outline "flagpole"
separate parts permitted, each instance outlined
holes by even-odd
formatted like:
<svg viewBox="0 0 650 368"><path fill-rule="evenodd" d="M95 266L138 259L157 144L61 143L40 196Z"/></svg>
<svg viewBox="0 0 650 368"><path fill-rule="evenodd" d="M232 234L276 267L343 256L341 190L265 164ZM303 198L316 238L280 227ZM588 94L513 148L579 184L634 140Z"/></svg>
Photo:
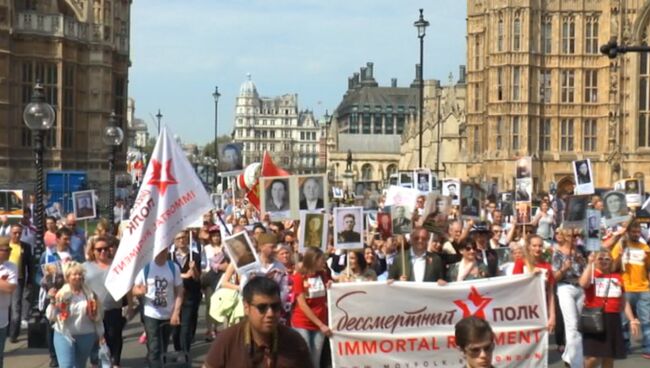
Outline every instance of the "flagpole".
<svg viewBox="0 0 650 368"><path fill-rule="evenodd" d="M192 262L193 260L193 253L192 249L193 239L193 233L192 229L189 229L189 261Z"/></svg>

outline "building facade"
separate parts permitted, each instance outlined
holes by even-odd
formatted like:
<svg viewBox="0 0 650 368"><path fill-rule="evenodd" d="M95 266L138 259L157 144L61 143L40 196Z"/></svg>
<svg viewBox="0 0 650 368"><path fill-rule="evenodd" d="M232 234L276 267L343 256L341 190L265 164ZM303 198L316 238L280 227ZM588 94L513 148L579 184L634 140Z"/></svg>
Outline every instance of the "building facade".
<svg viewBox="0 0 650 368"><path fill-rule="evenodd" d="M379 86L374 77L374 65L370 62L348 78L348 87L340 103L332 115L327 140L328 151L327 165L331 181L340 185L343 181L342 175L346 171L348 152L351 152L353 179L359 181L364 180L387 182L391 174L396 173L400 159L400 143L401 137L407 126L416 120L419 103L418 96L419 67L416 67L416 77L409 87L398 87L396 78L391 80L391 85L387 87Z"/></svg>
<svg viewBox="0 0 650 368"><path fill-rule="evenodd" d="M644 177L650 167L650 59L647 54L630 53L611 60L598 51L610 38L617 38L619 44L636 45L647 43L650 18L650 1L632 0L472 0L467 2L468 13L467 30L467 123L469 164L468 175L478 180L498 183L501 189L513 188L514 162L519 156L533 156L534 185L536 190L547 190L552 182L557 183L560 190L573 188L571 160L590 158L592 162L597 187L610 187L616 179L628 177Z"/></svg>
<svg viewBox="0 0 650 368"><path fill-rule="evenodd" d="M236 100L234 129L232 134L233 142L243 144L242 155L244 167L255 162L261 162L264 151L268 151L273 158L275 164L284 168L293 174L324 172L324 164L321 160L320 147L321 126L314 116L313 112L308 110L299 110L297 94L288 94L270 98L260 96L250 76L241 86L239 95Z"/></svg>
<svg viewBox="0 0 650 368"><path fill-rule="evenodd" d="M422 141L422 159L424 168L437 172L438 178L465 178L467 174L466 170L468 162L468 158L466 146L466 99L465 66L459 66L459 77L455 82L451 72L447 84L442 86L439 80L424 80L424 99ZM419 162L419 119L415 119L405 130L402 135L399 166L399 170L412 170L418 168Z"/></svg>
<svg viewBox="0 0 650 368"><path fill-rule="evenodd" d="M112 111L116 112L121 127L126 134L127 96L129 59L130 0L107 0L11 1L0 1L0 132L0 186L33 190L35 174L32 146L32 134L23 122L22 115L25 105L29 102L34 84L39 80L44 84L47 101L54 106L56 114L54 126L45 139L46 147L44 161L44 170L82 170L88 172L89 186L95 189L108 183L108 149L102 142L102 133ZM117 160L117 171L124 171L126 148L124 144ZM109 197L100 193L100 199Z"/></svg>

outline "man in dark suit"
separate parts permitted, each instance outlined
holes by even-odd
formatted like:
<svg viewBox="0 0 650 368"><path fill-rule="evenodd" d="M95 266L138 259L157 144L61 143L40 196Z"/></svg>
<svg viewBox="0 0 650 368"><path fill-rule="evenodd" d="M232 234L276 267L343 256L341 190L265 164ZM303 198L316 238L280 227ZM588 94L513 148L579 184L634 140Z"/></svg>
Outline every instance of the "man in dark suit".
<svg viewBox="0 0 650 368"><path fill-rule="evenodd" d="M77 218L81 218L92 217L94 213L93 208L91 207L89 198L84 196L85 197L79 197L77 204Z"/></svg>
<svg viewBox="0 0 650 368"><path fill-rule="evenodd" d="M337 233L338 243L357 243L361 241L361 234L353 230L355 225L356 220L354 214L349 213L344 216L344 231Z"/></svg>
<svg viewBox="0 0 650 368"><path fill-rule="evenodd" d="M23 227L17 223L11 226L10 235L10 244L11 251L9 257L9 261L15 264L17 268L17 277L18 279L17 286L12 295L11 308L11 319L9 329L9 336L12 343L16 342L20 333L21 323L21 319L26 322L29 317L29 307L30 291L32 290L34 278L34 266L32 258L31 246L27 243L21 241Z"/></svg>
<svg viewBox="0 0 650 368"><path fill-rule="evenodd" d="M479 216L480 208L480 203L478 199L474 195L474 188L470 185L466 185L463 190L464 194L461 200L461 214L465 215L474 216Z"/></svg>
<svg viewBox="0 0 650 368"><path fill-rule="evenodd" d="M393 234L407 234L411 230L412 226L411 220L405 217L406 215L404 206L395 206L393 213L393 218L392 222L393 228Z"/></svg>
<svg viewBox="0 0 650 368"><path fill-rule="evenodd" d="M312 210L324 208L324 202L322 196L322 189L320 184L317 178L313 177L310 177L305 180L302 187L302 191L304 199L300 201L299 206L299 210Z"/></svg>
<svg viewBox="0 0 650 368"><path fill-rule="evenodd" d="M444 269L442 260L438 254L427 252L427 245L429 238L429 232L421 226L412 230L410 238L411 248L403 252L399 252L392 264L389 270L388 279L391 280L408 281L425 282L437 282L444 285ZM405 258L403 263L402 259L403 255Z"/></svg>

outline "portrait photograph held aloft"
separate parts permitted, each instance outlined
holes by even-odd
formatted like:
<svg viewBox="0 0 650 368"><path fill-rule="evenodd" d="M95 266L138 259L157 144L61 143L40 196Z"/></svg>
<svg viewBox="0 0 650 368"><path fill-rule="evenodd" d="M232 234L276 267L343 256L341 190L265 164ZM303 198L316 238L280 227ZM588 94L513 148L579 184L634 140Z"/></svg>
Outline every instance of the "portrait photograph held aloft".
<svg viewBox="0 0 650 368"><path fill-rule="evenodd" d="M314 213L306 211L300 211L300 223L299 236L300 252L302 252L309 247L318 248L324 251L326 250L328 231L328 223L329 219L327 214L321 213Z"/></svg>
<svg viewBox="0 0 650 368"><path fill-rule="evenodd" d="M588 206L590 199L590 195L579 195L577 196L571 196L568 198L564 216L563 228L576 228L583 229L587 216L587 212Z"/></svg>
<svg viewBox="0 0 650 368"><path fill-rule="evenodd" d="M264 177L260 179L262 188L261 193L262 198L260 200L262 213L268 213L271 221L278 221L288 219L291 217L290 184L290 177Z"/></svg>
<svg viewBox="0 0 650 368"><path fill-rule="evenodd" d="M92 219L96 217L96 211L94 190L88 190L84 191L72 192L73 200L73 211L77 219L77 220L88 219Z"/></svg>
<svg viewBox="0 0 650 368"><path fill-rule="evenodd" d="M359 249L363 248L362 236L363 230L363 209L360 207L336 207L333 212L334 218L334 244L336 249Z"/></svg>
<svg viewBox="0 0 650 368"><path fill-rule="evenodd" d="M604 195L603 200L604 205L603 212L604 221L606 226L611 226L628 221L630 217L626 201L626 197L625 193L616 191L610 191Z"/></svg>
<svg viewBox="0 0 650 368"><path fill-rule="evenodd" d="M314 210L326 208L327 202L327 189L326 187L327 183L323 175L314 175L312 176L298 176L299 206L299 210Z"/></svg>
<svg viewBox="0 0 650 368"><path fill-rule="evenodd" d="M258 256L252 243L246 231L243 231L235 234L224 239L225 247L228 254L238 273L243 274L251 270L258 268L260 264Z"/></svg>

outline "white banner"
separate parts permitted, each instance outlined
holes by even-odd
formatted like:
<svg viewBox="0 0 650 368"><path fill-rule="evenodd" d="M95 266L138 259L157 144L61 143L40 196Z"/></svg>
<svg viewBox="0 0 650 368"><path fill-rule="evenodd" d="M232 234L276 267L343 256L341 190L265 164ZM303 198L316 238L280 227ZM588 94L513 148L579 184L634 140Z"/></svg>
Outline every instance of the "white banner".
<svg viewBox="0 0 650 368"><path fill-rule="evenodd" d="M213 207L209 196L181 148L168 134L164 126L161 131L129 218L129 223L124 229L118 250L104 284L115 299L119 299L131 288L136 274L157 254L172 243L174 235L189 225Z"/></svg>
<svg viewBox="0 0 650 368"><path fill-rule="evenodd" d="M547 313L544 292L544 282L541 274L535 275L518 275L473 281L452 283L442 287L432 283L395 282L391 285L380 282L333 284L328 294L329 324L334 334L331 343L333 367L340 368L365 367L369 368L422 367L465 367L464 357L455 344L454 325L463 318L472 315L488 320L496 335L496 348L493 354L494 365L501 367L547 367Z"/></svg>

